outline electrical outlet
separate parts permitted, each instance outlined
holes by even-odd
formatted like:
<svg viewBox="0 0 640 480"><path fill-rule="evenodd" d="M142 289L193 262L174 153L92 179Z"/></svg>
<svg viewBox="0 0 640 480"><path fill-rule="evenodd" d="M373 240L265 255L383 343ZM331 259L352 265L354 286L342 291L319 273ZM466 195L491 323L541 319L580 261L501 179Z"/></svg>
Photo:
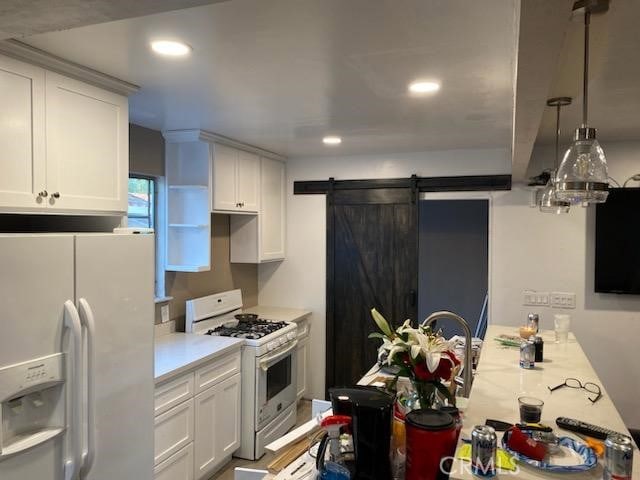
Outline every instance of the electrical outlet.
<svg viewBox="0 0 640 480"><path fill-rule="evenodd" d="M550 297L550 302L551 306L556 308L571 309L576 309L576 294L568 292L551 292Z"/></svg>
<svg viewBox="0 0 640 480"><path fill-rule="evenodd" d="M540 292L528 290L523 291L523 305L528 306L549 306L549 292Z"/></svg>
<svg viewBox="0 0 640 480"><path fill-rule="evenodd" d="M160 309L161 315L161 319L162 323L164 323L168 322L170 317L169 314L169 304L165 304L167 305L162 305Z"/></svg>

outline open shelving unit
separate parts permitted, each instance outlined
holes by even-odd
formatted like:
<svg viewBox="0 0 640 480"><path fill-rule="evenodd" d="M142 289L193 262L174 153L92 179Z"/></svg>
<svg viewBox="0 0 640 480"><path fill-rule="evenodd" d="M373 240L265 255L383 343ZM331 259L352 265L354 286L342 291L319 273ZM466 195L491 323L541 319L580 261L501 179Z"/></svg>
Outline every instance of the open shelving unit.
<svg viewBox="0 0 640 480"><path fill-rule="evenodd" d="M196 137L192 138L165 132L166 152L167 217L166 270L171 271L196 272L211 270L210 250L211 228L210 206L211 192L210 178L211 152L209 143L201 141Z"/></svg>

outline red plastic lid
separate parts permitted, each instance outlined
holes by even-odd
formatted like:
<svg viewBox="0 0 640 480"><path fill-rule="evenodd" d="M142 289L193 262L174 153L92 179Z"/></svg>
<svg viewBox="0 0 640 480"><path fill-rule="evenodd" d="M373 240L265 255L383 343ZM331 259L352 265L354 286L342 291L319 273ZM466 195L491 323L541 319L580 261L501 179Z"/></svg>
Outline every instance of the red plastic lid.
<svg viewBox="0 0 640 480"><path fill-rule="evenodd" d="M347 425L351 424L351 417L343 415L332 415L322 419L321 423L321 427L331 426L336 425L341 425L339 426Z"/></svg>

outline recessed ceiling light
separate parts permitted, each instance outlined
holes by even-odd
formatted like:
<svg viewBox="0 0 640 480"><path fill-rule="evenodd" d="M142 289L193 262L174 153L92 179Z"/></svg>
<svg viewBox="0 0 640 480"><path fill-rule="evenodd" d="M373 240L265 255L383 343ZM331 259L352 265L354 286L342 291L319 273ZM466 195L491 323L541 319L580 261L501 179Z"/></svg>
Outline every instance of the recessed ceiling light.
<svg viewBox="0 0 640 480"><path fill-rule="evenodd" d="M153 51L159 54L167 56L184 56L188 54L191 50L190 46L184 43L176 41L162 40L151 42L151 47Z"/></svg>
<svg viewBox="0 0 640 480"><path fill-rule="evenodd" d="M336 136L327 136L323 138L323 143L327 145L337 145L341 144L342 140L340 137Z"/></svg>
<svg viewBox="0 0 640 480"><path fill-rule="evenodd" d="M436 82L430 81L415 81L410 84L408 88L410 92L419 94L426 93L430 93L437 92L440 88L440 84Z"/></svg>

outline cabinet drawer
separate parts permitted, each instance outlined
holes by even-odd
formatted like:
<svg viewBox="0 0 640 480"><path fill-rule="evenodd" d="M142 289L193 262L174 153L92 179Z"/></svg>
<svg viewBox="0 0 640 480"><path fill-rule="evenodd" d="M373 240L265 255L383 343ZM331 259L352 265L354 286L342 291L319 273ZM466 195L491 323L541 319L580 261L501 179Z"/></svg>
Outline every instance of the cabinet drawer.
<svg viewBox="0 0 640 480"><path fill-rule="evenodd" d="M164 461L194 440L194 407L193 398L187 401L160 415L155 419L154 434L155 445L154 452L154 465Z"/></svg>
<svg viewBox="0 0 640 480"><path fill-rule="evenodd" d="M195 377L196 393L199 393L227 378L228 378L240 371L241 357L240 350L231 354L226 355L213 361L195 372Z"/></svg>
<svg viewBox="0 0 640 480"><path fill-rule="evenodd" d="M154 480L193 480L193 463L194 447L192 442L190 444L161 463L154 468Z"/></svg>
<svg viewBox="0 0 640 480"><path fill-rule="evenodd" d="M190 373L167 382L160 385L155 388L154 399L154 415L158 415L167 411L173 407L185 401L194 395L194 374Z"/></svg>

